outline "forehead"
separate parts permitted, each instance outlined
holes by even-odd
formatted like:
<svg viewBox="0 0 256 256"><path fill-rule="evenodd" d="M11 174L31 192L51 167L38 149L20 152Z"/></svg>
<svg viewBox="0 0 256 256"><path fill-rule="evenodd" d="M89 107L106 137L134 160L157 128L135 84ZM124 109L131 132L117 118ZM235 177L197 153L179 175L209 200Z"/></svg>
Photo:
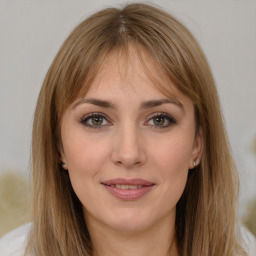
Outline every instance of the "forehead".
<svg viewBox="0 0 256 256"><path fill-rule="evenodd" d="M138 47L130 46L125 50L115 50L108 54L102 63L89 89L86 94L86 96L100 95L105 96L109 94L113 96L121 91L120 90L128 95L135 94L142 97L153 97L163 95L168 97L171 96L181 94L173 82L169 79L160 66L144 49Z"/></svg>

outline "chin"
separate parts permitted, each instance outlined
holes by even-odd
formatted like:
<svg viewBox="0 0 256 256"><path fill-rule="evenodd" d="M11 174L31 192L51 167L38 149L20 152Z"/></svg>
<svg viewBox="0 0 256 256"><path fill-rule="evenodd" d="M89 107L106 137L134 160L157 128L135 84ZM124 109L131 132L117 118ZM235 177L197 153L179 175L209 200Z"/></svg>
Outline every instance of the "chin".
<svg viewBox="0 0 256 256"><path fill-rule="evenodd" d="M129 211L132 209L124 209L121 211L118 212L120 213L110 216L108 217L110 218L105 218L108 216L105 216L104 220L105 224L109 226L111 228L121 232L139 232L147 229L154 225L154 220L153 216L150 216L148 212L145 214L141 212L135 211Z"/></svg>

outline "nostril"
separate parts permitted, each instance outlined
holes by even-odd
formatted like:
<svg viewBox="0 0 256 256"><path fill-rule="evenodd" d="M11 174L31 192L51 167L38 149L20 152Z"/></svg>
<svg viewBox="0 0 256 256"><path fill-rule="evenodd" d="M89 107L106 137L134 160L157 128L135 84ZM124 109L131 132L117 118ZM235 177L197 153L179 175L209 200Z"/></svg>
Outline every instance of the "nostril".
<svg viewBox="0 0 256 256"><path fill-rule="evenodd" d="M115 148L111 154L111 159L113 162L114 163L119 166L123 165L124 166L127 168L137 167L145 163L146 159L146 155L144 151L138 148L123 147L122 149L118 148Z"/></svg>

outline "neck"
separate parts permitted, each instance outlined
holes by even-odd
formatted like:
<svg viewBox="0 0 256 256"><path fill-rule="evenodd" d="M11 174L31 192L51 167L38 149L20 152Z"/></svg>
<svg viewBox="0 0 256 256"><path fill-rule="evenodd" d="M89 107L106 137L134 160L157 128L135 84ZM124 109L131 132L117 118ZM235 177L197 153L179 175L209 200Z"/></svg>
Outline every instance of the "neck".
<svg viewBox="0 0 256 256"><path fill-rule="evenodd" d="M147 229L133 232L131 231L118 231L94 222L93 225L88 225L88 228L90 235L94 251L93 256L115 256L119 255L126 256L156 256L154 255L163 256L179 256L175 232L175 224L170 221L166 222L166 220Z"/></svg>

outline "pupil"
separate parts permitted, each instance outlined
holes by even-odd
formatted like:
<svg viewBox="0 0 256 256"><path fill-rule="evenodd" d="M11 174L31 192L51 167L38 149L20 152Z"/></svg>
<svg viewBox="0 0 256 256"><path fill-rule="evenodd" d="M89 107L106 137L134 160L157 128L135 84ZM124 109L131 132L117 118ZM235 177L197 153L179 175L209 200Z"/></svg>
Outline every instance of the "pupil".
<svg viewBox="0 0 256 256"><path fill-rule="evenodd" d="M92 119L92 123L95 125L101 125L103 121L104 120L100 117L93 117Z"/></svg>
<svg viewBox="0 0 256 256"><path fill-rule="evenodd" d="M157 125L163 125L165 120L164 117L157 117L154 119L154 123Z"/></svg>

